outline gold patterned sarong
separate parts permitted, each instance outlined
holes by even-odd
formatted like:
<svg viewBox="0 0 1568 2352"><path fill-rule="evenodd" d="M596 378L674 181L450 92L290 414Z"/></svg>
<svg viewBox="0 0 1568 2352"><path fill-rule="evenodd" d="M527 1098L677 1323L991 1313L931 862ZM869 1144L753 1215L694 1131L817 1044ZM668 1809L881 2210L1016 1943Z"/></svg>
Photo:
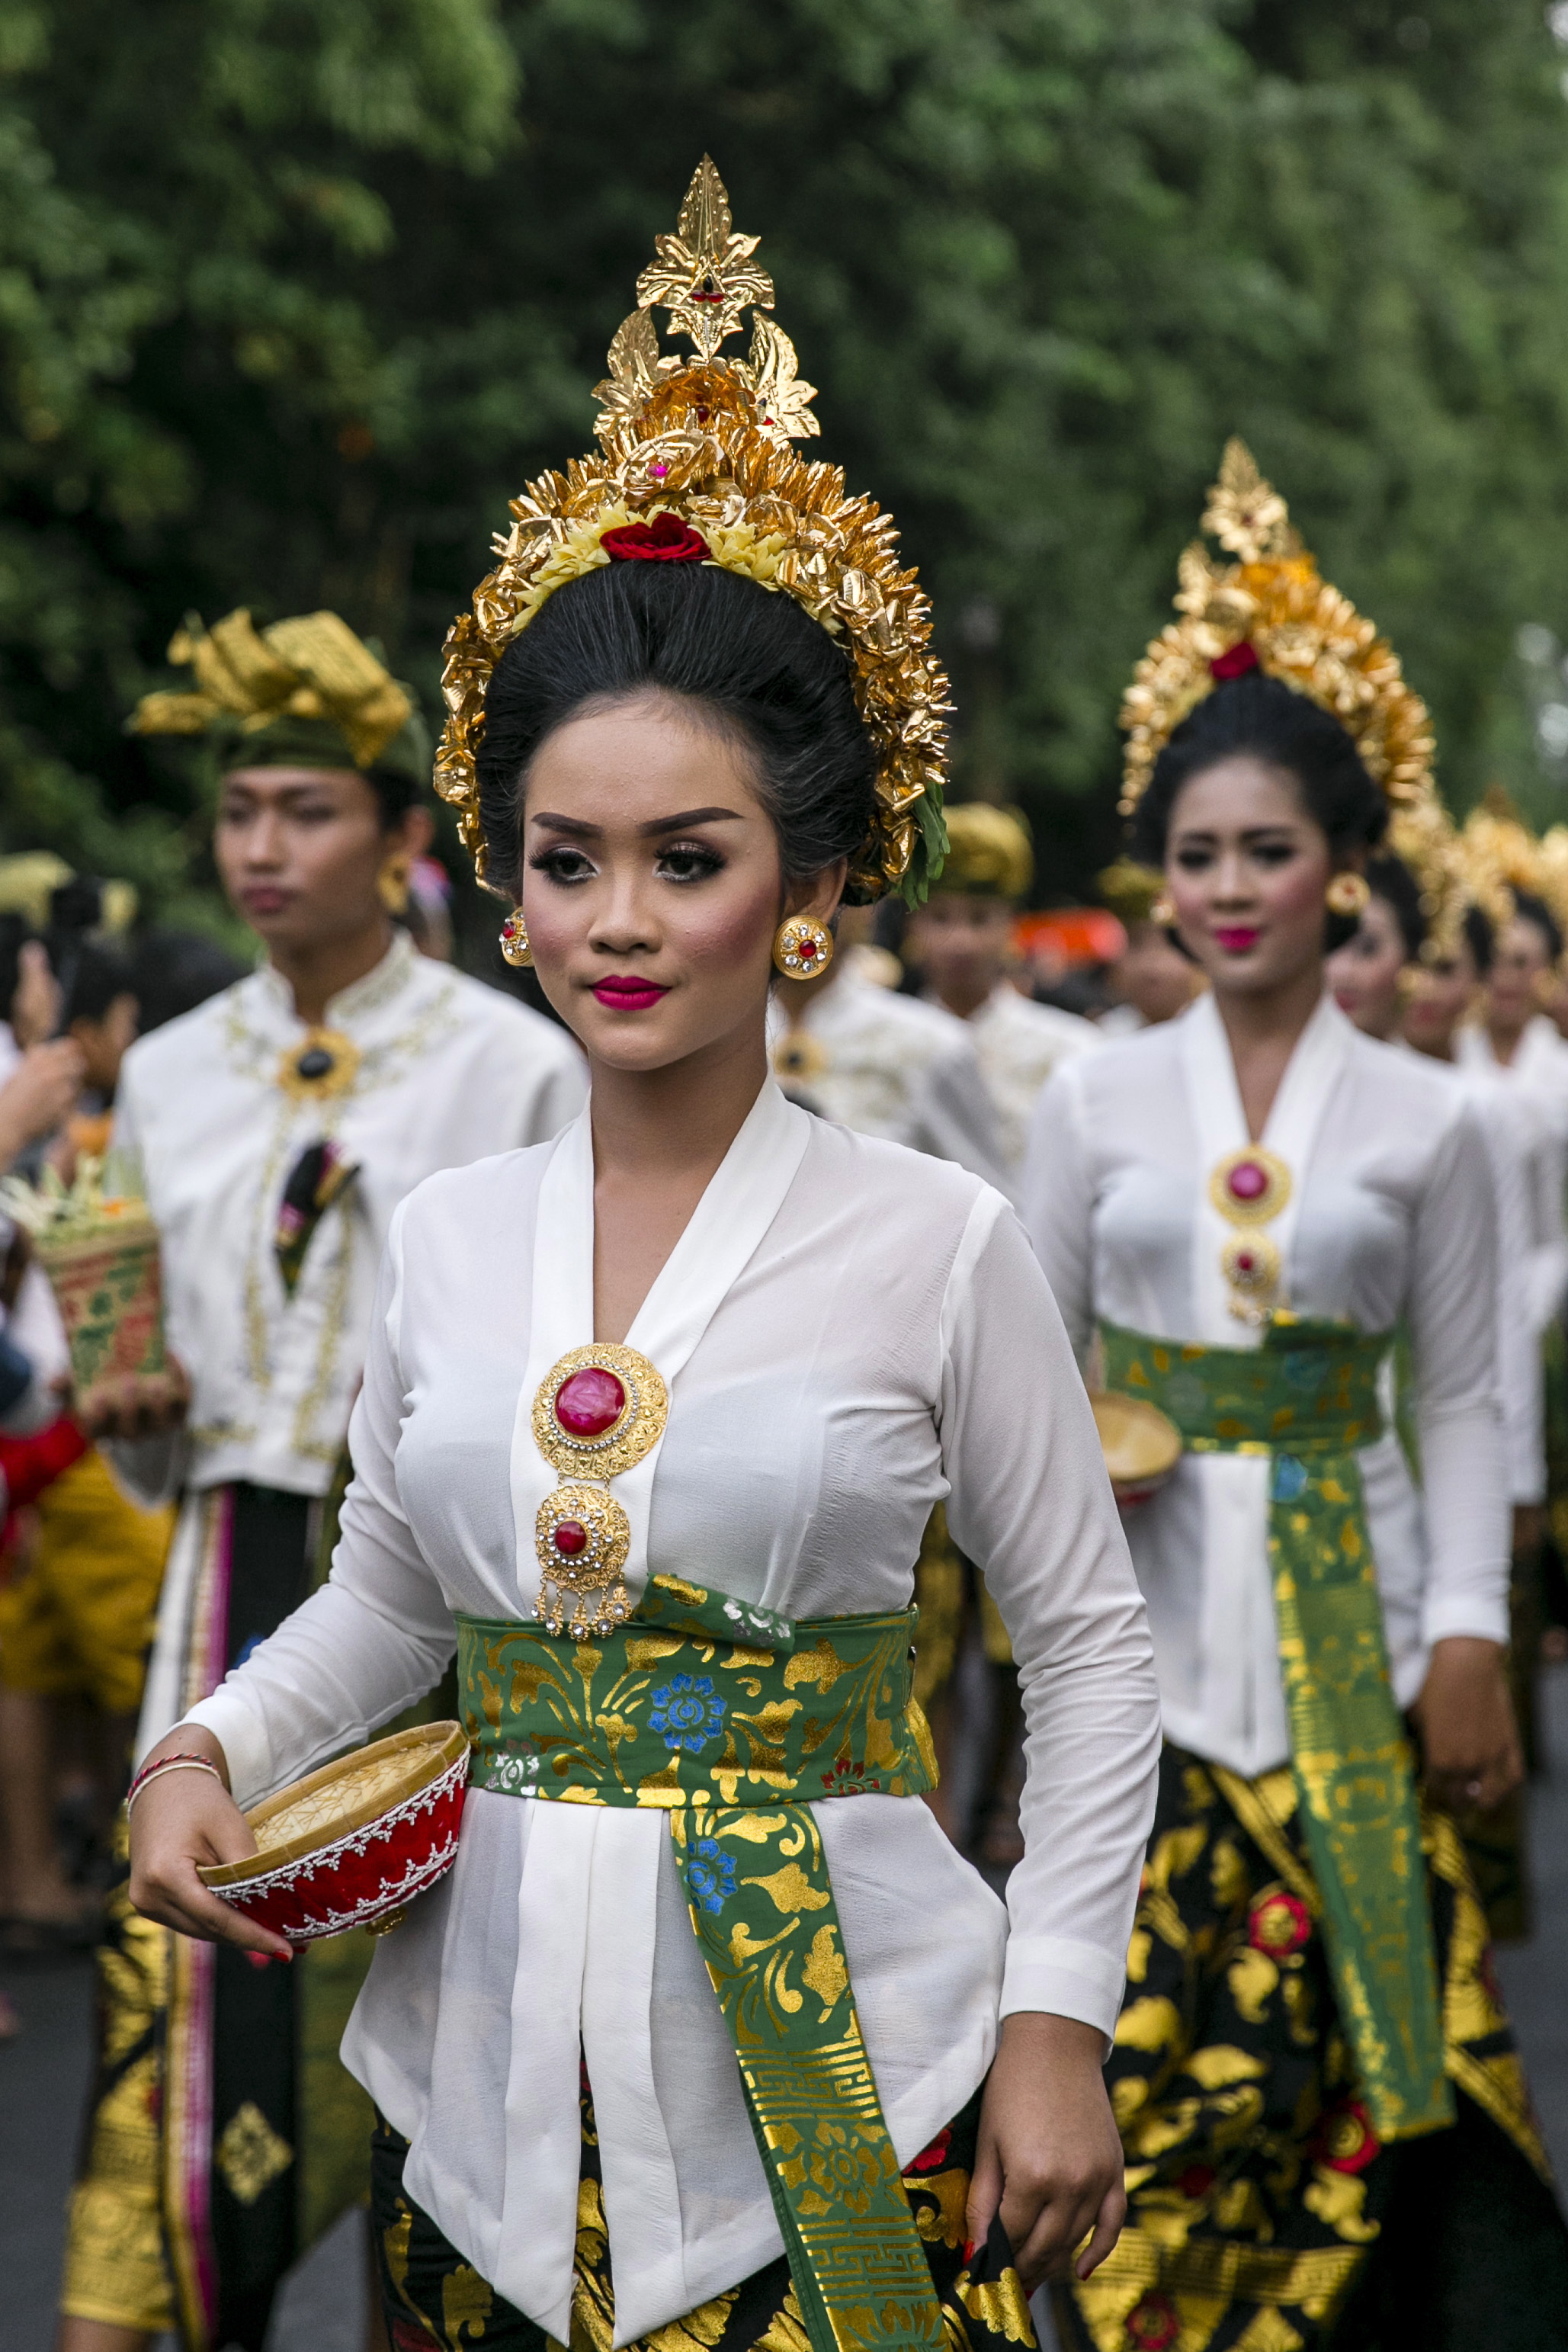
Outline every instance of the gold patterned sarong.
<svg viewBox="0 0 1568 2352"><path fill-rule="evenodd" d="M470 1784L506 1794L665 1811L695 1933L736 2051L747 2100L812 2352L942 2352L944 2324L862 2039L827 1864L810 1804L820 1799L871 1792L915 1796L935 1783L928 1738L910 1692L913 1612L798 1623L702 1587L655 1577L632 1621L609 1635L572 1643L528 1621L458 1618L460 1706L474 1750Z"/></svg>
<svg viewBox="0 0 1568 2352"><path fill-rule="evenodd" d="M1375 1382L1391 1339L1278 1315L1257 1350L1181 1344L1102 1323L1105 1385L1151 1402L1176 1423L1190 1451L1263 1454L1270 1458L1268 1541L1293 1767L1343 2024L1355 2053L1364 2098L1381 2140L1411 2137L1451 2124L1455 2110L1445 2072L1441 2010L1422 1864L1420 1822L1411 1754L1393 1694L1357 1453L1384 1433Z"/></svg>

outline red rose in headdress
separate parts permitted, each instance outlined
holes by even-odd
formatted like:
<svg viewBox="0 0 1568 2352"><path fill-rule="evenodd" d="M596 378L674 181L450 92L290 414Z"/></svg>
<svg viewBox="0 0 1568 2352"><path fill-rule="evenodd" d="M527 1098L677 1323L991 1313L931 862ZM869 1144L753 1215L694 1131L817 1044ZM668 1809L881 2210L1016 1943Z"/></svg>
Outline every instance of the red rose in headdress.
<svg viewBox="0 0 1568 2352"><path fill-rule="evenodd" d="M700 532L671 512L661 513L652 523L636 522L605 531L599 543L612 561L644 561L659 562L694 562L706 560L711 551Z"/></svg>
<svg viewBox="0 0 1568 2352"><path fill-rule="evenodd" d="M1211 673L1217 683L1240 677L1259 667L1259 656L1250 642L1243 640L1231 647L1209 663Z"/></svg>

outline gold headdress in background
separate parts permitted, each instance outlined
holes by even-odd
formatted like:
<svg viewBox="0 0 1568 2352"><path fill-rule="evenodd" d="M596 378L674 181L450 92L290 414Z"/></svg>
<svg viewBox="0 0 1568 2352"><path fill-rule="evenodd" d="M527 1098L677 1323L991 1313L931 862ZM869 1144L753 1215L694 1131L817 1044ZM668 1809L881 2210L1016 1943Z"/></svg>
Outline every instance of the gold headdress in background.
<svg viewBox="0 0 1568 2352"><path fill-rule="evenodd" d="M1176 609L1183 618L1166 626L1141 659L1124 701L1121 722L1127 735L1121 814L1131 816L1173 731L1218 682L1257 667L1305 695L1337 718L1354 740L1361 758L1396 811L1417 806L1432 797L1432 740L1425 704L1405 683L1396 653L1341 593L1319 576L1314 560L1290 524L1285 500L1262 477L1242 441L1229 440L1201 525L1237 562L1217 564L1200 541L1192 542L1181 556Z"/></svg>
<svg viewBox="0 0 1568 2352"><path fill-rule="evenodd" d="M1540 837L1523 822L1502 790L1494 786L1469 817L1458 840L1470 897L1483 907L1497 929L1509 919L1516 895L1532 896L1544 903L1564 933L1568 935L1568 827L1557 824Z"/></svg>
<svg viewBox="0 0 1568 2352"><path fill-rule="evenodd" d="M930 609L914 572L899 569L895 526L870 499L847 497L841 470L800 458L789 444L819 432L789 337L761 313L773 308L773 283L752 259L758 239L734 233L727 192L706 155L685 198L676 234L656 238L656 258L637 281L638 306L613 338L596 428L601 449L538 478L511 503L512 529L494 542L498 560L447 635L443 686L448 715L435 767L435 789L458 811L461 834L485 881L485 847L476 768L490 676L503 653L556 589L615 559L709 562L790 595L846 646L858 709L875 746L877 809L871 834L852 863L847 897L862 903L896 889L912 904L923 898L946 848L942 813L947 684L929 648ZM695 349L694 358L662 355L652 310L658 304ZM755 313L748 361L716 355L749 306Z"/></svg>
<svg viewBox="0 0 1568 2352"><path fill-rule="evenodd" d="M329 611L282 620L257 632L248 611L240 608L206 630L198 617L190 614L169 646L168 659L194 669L195 691L158 691L141 698L129 723L131 731L149 735L215 735L258 762L298 757L303 764L348 763L361 771L379 765L408 768L417 782L428 780L428 738L423 740L413 698L340 616Z"/></svg>
<svg viewBox="0 0 1568 2352"><path fill-rule="evenodd" d="M1035 865L1031 834L1023 813L980 801L949 806L944 811L949 845L940 878L943 891L1009 900L1023 899L1033 882Z"/></svg>

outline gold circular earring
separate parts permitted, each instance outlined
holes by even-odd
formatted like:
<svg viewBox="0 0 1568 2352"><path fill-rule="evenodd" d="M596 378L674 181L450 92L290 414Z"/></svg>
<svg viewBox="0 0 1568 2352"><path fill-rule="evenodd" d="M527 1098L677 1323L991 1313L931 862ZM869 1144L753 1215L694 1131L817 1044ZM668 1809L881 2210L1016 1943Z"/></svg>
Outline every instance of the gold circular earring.
<svg viewBox="0 0 1568 2352"><path fill-rule="evenodd" d="M1364 911L1371 896L1370 888L1364 876L1353 870L1345 870L1332 877L1325 888L1325 903L1330 912L1347 919L1357 918Z"/></svg>
<svg viewBox="0 0 1568 2352"><path fill-rule="evenodd" d="M396 917L406 911L410 895L411 859L406 855L399 854L386 859L377 877L377 891L382 904L389 916Z"/></svg>
<svg viewBox="0 0 1568 2352"><path fill-rule="evenodd" d="M835 942L828 927L810 916L800 915L787 919L777 929L772 945L772 959L779 973L792 980L814 980L823 975L832 959Z"/></svg>
<svg viewBox="0 0 1568 2352"><path fill-rule="evenodd" d="M515 968L528 968L533 965L534 958L526 926L519 910L514 910L503 922L498 938L503 958Z"/></svg>
<svg viewBox="0 0 1568 2352"><path fill-rule="evenodd" d="M1162 888L1154 898L1149 909L1149 919L1163 929L1168 929L1174 925L1176 918L1176 911L1174 900L1169 891Z"/></svg>

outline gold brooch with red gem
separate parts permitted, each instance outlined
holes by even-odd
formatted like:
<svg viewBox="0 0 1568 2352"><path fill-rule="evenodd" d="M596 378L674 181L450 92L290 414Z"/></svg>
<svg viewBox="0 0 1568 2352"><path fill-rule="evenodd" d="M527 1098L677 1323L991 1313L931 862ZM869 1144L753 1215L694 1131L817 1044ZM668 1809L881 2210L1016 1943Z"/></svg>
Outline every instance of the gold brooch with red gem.
<svg viewBox="0 0 1568 2352"><path fill-rule="evenodd" d="M1224 1243L1219 1262L1229 1289L1228 1310L1239 1320L1254 1326L1268 1322L1277 1304L1283 1262L1276 1242L1260 1229L1281 1213L1290 1201L1293 1184L1289 1168L1276 1154L1250 1144L1226 1156L1211 1171L1208 1186L1210 1202L1226 1220L1239 1229Z"/></svg>
<svg viewBox="0 0 1568 2352"><path fill-rule="evenodd" d="M610 1633L630 1612L622 1578L630 1549L630 1522L604 1483L643 1460L662 1436L668 1416L667 1391L656 1369L637 1351L605 1342L570 1350L556 1361L535 1394L532 1417L534 1439L562 1481L540 1507L536 1520L536 1547L541 1576L535 1613L553 1636L568 1633L574 1641Z"/></svg>

